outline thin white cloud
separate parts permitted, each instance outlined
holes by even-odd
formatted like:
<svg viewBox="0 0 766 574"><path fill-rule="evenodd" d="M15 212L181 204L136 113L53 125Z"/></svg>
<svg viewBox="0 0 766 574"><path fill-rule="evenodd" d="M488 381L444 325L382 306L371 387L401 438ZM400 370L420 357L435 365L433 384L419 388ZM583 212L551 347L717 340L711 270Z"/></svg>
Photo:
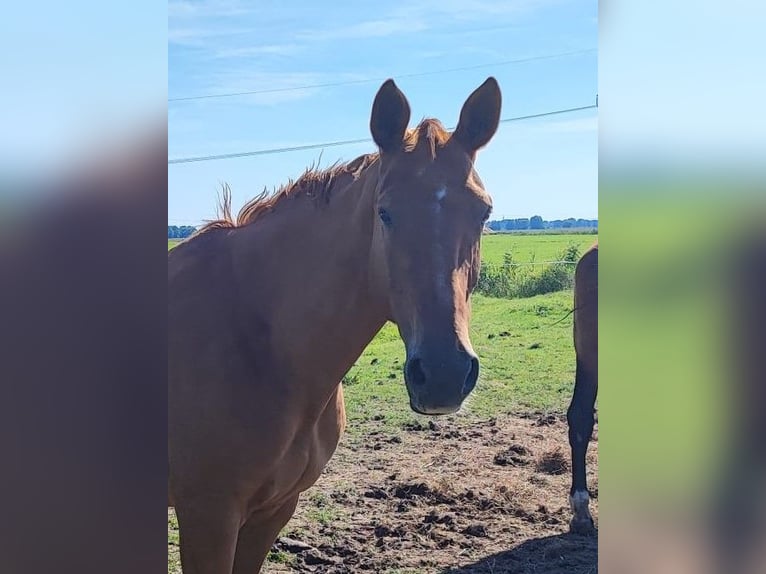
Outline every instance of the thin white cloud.
<svg viewBox="0 0 766 574"><path fill-rule="evenodd" d="M424 22L407 18L393 17L380 19L364 21L346 26L339 26L332 28L324 28L320 30L310 30L296 34L297 38L308 42L327 41L332 41L352 39L376 38L415 33L428 29Z"/></svg>
<svg viewBox="0 0 766 574"><path fill-rule="evenodd" d="M304 50L303 46L293 43L288 44L282 44L260 45L220 49L215 52L214 58L219 59L227 59L246 58L254 56L270 55L281 56L289 56L294 55Z"/></svg>
<svg viewBox="0 0 766 574"><path fill-rule="evenodd" d="M506 55L496 50L482 47L467 46L459 48L462 55L471 54L485 58L500 60ZM419 51L412 54L413 59L417 60L419 59L424 60L439 59L453 56L455 52L446 47L441 50L436 49Z"/></svg>
<svg viewBox="0 0 766 574"><path fill-rule="evenodd" d="M251 34L255 35L258 30L246 28L217 28L195 27L185 27L170 27L168 30L168 43L183 46L195 46L199 47L211 45L214 39L218 45L220 39L230 40L234 37Z"/></svg>
<svg viewBox="0 0 766 574"><path fill-rule="evenodd" d="M298 32L294 37L309 42L323 41L327 42L351 39L377 38L420 33L426 31L450 30L461 31L453 27L457 23L485 20L527 15L544 8L573 0L415 0L394 7L391 11L371 20L365 20L346 24L342 23Z"/></svg>
<svg viewBox="0 0 766 574"><path fill-rule="evenodd" d="M168 2L168 19L171 20L177 18L191 17L197 14L198 9L193 3L186 1L179 0L177 1L172 1Z"/></svg>
<svg viewBox="0 0 766 574"><path fill-rule="evenodd" d="M253 14L257 11L255 5L235 0L201 0L192 2L188 0L171 0L168 4L168 44L182 46L220 48L222 43L227 44L246 34L256 35L263 32L255 22L247 22L251 26L245 27L241 26L245 20L241 17Z"/></svg>
<svg viewBox="0 0 766 574"><path fill-rule="evenodd" d="M279 72L255 71L250 68L238 68L215 72L209 79L206 86L200 88L200 93L209 94L237 93L266 90L278 90L289 89L289 91L275 91L238 97L236 101L237 105L252 106L269 106L306 99L316 94L319 90L315 88L301 88L301 86L320 84L347 78L309 72ZM231 106L233 102L224 100L199 100L191 103L204 106L213 105Z"/></svg>
<svg viewBox="0 0 766 574"><path fill-rule="evenodd" d="M169 21L176 19L201 19L234 17L252 13L255 11L254 5L236 0L201 0L193 2L186 0L172 0L168 2L168 15Z"/></svg>
<svg viewBox="0 0 766 574"><path fill-rule="evenodd" d="M451 20L467 21L485 19L489 17L516 16L521 16L530 14L557 4L565 3L572 0L415 0L406 4L398 11L400 15L420 18L427 17L433 20L442 17Z"/></svg>
<svg viewBox="0 0 766 574"><path fill-rule="evenodd" d="M284 14L280 15L266 7L234 0L205 0L197 2L186 0L173 0L168 4L169 24L168 40L172 44L205 48L219 57L239 57L262 54L292 54L319 42L330 42L411 35L428 31L459 31L459 23L486 20L515 20L553 5L577 0L417 0L394 6L390 11L381 13L372 19L325 22L320 19L313 22L314 27L290 32L290 41L281 46L279 41L271 41L268 49L243 45L236 38L247 32L258 34L284 24ZM259 29L241 30L226 26L227 22L243 22L240 16L257 14Z"/></svg>

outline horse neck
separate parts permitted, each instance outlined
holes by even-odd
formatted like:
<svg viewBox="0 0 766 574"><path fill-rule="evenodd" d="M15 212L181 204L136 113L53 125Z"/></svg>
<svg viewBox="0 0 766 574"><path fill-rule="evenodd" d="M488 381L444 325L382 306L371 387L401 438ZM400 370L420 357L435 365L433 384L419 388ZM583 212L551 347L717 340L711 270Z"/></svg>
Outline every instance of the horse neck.
<svg viewBox="0 0 766 574"><path fill-rule="evenodd" d="M326 205L315 203L320 200L305 196L290 198L240 234L240 256L235 259L235 267L249 270L240 280L240 292L250 294L248 304L268 326L271 352L294 380L319 379L336 385L387 320L387 306L380 290L374 285L371 258L374 223L374 206L378 168L376 163L364 170L356 180L340 178Z"/></svg>

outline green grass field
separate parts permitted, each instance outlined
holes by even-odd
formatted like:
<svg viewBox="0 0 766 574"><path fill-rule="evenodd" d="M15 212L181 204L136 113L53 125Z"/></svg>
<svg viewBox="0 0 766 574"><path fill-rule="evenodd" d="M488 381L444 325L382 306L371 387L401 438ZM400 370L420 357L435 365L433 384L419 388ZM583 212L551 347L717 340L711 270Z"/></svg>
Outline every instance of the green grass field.
<svg viewBox="0 0 766 574"><path fill-rule="evenodd" d="M501 299L474 295L471 341L482 362L478 386L459 416L485 417L508 412L541 411L562 412L570 401L574 375L574 352L572 344L572 315L559 322L572 308L572 294L570 290L522 299ZM409 409L402 373L405 350L395 325L387 324L344 378L350 432L364 428L365 421L382 419L387 426L396 427L413 422L418 417ZM577 234L496 234L484 236L482 243L482 259L489 263L501 263L505 252L511 252L517 262L541 262L555 260L568 245L575 244L582 251L596 241L597 235ZM169 250L176 242L170 239L168 243Z"/></svg>
<svg viewBox="0 0 766 574"><path fill-rule="evenodd" d="M572 244L576 245L581 253L596 241L598 235L584 234L557 234L553 233L537 234L504 233L506 234L490 234L482 237L482 260L488 263L502 263L504 254L511 253L515 262L539 262L552 261L558 259L562 251Z"/></svg>
<svg viewBox="0 0 766 574"><path fill-rule="evenodd" d="M571 396L574 373L574 353L571 342L572 328L571 315L557 324L553 324L571 310L571 292L560 292L526 299L508 300L474 296L471 340L481 362L479 383L460 415L483 418L511 412L546 411L563 412ZM366 421L384 418L385 422L394 427L413 422L419 418L409 409L402 371L406 351L395 326L388 323L369 346L345 378L344 385L350 432Z"/></svg>

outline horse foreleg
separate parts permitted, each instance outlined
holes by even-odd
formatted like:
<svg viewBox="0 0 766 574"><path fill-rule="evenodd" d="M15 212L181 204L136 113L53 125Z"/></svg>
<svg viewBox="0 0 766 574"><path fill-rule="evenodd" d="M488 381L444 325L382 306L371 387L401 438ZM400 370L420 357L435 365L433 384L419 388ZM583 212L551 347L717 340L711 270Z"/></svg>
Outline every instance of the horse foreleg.
<svg viewBox="0 0 766 574"><path fill-rule="evenodd" d="M240 523L240 516L233 505L223 499L189 499L175 505L178 520L181 563L184 574L231 574L237 541L237 535Z"/></svg>
<svg viewBox="0 0 766 574"><path fill-rule="evenodd" d="M234 563L233 574L257 574L265 560L272 545L276 539L280 531L287 523L294 513L298 500L298 495L289 500L275 511L271 512L260 512L252 514L242 527L239 532Z"/></svg>

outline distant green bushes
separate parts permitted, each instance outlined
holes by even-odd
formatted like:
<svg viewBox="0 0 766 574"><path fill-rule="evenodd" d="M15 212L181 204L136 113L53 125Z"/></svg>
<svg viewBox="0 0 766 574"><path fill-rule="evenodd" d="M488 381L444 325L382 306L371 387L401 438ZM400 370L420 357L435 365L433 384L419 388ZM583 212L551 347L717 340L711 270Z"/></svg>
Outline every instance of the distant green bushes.
<svg viewBox="0 0 766 574"><path fill-rule="evenodd" d="M488 296L503 298L523 298L565 290L572 287L575 266L580 256L579 248L575 245L571 244L560 253L555 262L541 264L529 263L516 263L511 253L505 253L501 265L483 263L479 280L475 292Z"/></svg>

